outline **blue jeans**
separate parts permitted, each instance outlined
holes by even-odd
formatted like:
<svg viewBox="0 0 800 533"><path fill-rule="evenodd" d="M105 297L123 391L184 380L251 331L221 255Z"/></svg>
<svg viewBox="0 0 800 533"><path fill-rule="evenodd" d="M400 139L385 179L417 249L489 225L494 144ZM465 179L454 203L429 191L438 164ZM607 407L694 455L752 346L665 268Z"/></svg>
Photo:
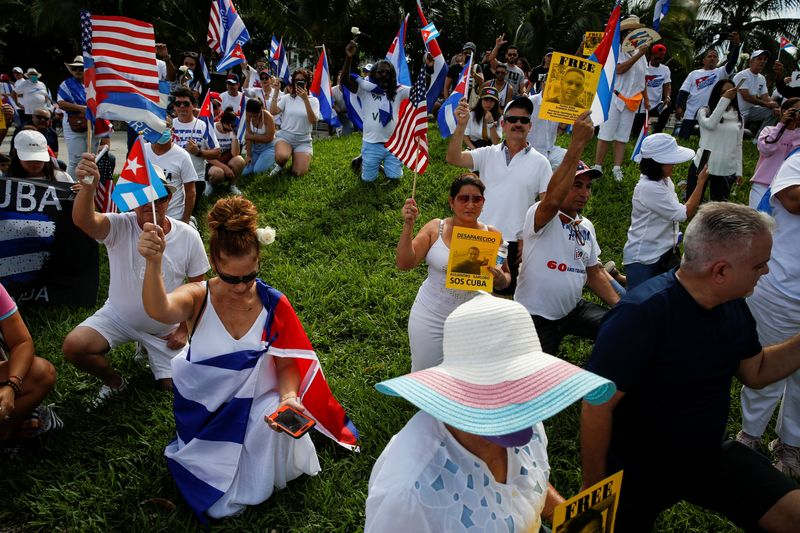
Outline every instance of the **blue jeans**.
<svg viewBox="0 0 800 533"><path fill-rule="evenodd" d="M681 123L681 126L676 136L682 139L688 139L694 132L694 128L698 123L698 121L684 118Z"/></svg>
<svg viewBox="0 0 800 533"><path fill-rule="evenodd" d="M364 141L362 144L362 171L361 180L368 182L376 181L381 162L384 164L384 172L387 178L392 179L400 179L403 174L403 163L386 149L384 143L372 143Z"/></svg>
<svg viewBox="0 0 800 533"><path fill-rule="evenodd" d="M253 174L259 174L264 173L274 166L275 162L275 152L273 142L268 143L252 143L252 154L248 154L251 161L243 170L242 175L245 176Z"/></svg>
<svg viewBox="0 0 800 533"><path fill-rule="evenodd" d="M633 263L624 265L625 269L625 273L627 280L627 290L629 291L633 289L637 286L662 273L657 263L657 262L649 265L638 263Z"/></svg>

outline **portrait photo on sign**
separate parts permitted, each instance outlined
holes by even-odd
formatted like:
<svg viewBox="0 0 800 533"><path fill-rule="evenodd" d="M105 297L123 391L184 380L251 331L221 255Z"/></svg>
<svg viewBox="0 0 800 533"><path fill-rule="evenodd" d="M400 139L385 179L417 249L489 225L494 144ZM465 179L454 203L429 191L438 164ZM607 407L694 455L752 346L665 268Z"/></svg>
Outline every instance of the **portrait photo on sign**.
<svg viewBox="0 0 800 533"><path fill-rule="evenodd" d="M604 32L591 32L585 32L585 36L583 48L583 55L587 57L591 55L596 49L599 45L603 37Z"/></svg>
<svg viewBox="0 0 800 533"><path fill-rule="evenodd" d="M597 88L601 67L598 63L579 57L555 52L552 57L547 77L547 81L539 114L540 119L548 120L568 124L572 124L581 113L590 108Z"/></svg>
<svg viewBox="0 0 800 533"><path fill-rule="evenodd" d="M491 292L493 288L493 276L487 268L496 264L497 253L503 238L499 233L465 228L456 226L453 231L447 270L446 288L462 290L483 290Z"/></svg>
<svg viewBox="0 0 800 533"><path fill-rule="evenodd" d="M555 509L553 517L553 533L613 533L617 507L622 480L623 471L619 471L567 500Z"/></svg>

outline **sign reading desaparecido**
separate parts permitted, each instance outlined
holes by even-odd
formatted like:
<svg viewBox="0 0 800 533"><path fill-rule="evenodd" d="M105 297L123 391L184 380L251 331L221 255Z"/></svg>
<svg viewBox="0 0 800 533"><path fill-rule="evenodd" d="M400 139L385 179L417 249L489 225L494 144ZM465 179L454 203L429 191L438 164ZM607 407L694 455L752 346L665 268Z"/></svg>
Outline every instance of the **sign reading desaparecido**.
<svg viewBox="0 0 800 533"><path fill-rule="evenodd" d="M478 230L455 226L451 240L449 257L446 276L446 288L461 290L483 290L489 292L493 290L493 276L487 267L496 265L497 252L503 240L500 233Z"/></svg>

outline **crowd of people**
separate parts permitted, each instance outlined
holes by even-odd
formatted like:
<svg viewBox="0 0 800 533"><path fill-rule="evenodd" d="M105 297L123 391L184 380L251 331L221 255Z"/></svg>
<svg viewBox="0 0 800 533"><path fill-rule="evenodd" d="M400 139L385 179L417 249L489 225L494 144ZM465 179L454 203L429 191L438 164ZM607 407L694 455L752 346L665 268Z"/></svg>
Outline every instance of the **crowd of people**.
<svg viewBox="0 0 800 533"><path fill-rule="evenodd" d="M452 181L447 196L450 216L428 220L415 232L420 210L414 197L405 200L395 262L400 271L428 266L407 321L411 373L376 384L379 392L404 398L421 410L389 441L372 470L366 503L366 532L394 531L400 517L410 531L536 531L564 499L551 483L544 421L581 399L581 458L584 489L621 469L625 472L615 529L622 532L651 530L659 513L683 500L717 511L745 530L794 531L800 522L800 289L794 237L800 219L800 100L775 61L777 98L771 97L764 72L771 58L767 50L754 50L738 74L740 35L730 34L730 55L721 66L716 48L704 52L702 68L689 73L672 102L672 77L662 42L620 54L608 120L597 127L586 110L569 126L539 118L552 48L533 69L503 34L478 62L476 45L469 41L453 56L438 106L453 92L464 65L475 55L470 89L455 110L456 126L446 148L446 163L467 170ZM111 123L88 146L82 55L64 64L69 73L53 100L35 67L3 75L3 112L15 128L10 155L0 161L1 175L66 183L75 193L73 224L107 249L110 277L105 304L71 330L62 343L64 360L102 382L89 408L96 409L126 392L128 381L108 362L109 351L131 341L161 387L173 390L176 437L165 449L168 468L186 501L201 520L230 516L264 501L295 478L321 469L311 437L291 438L268 415L287 406L321 421L345 417L337 402L306 402L307 383L319 362L287 297L259 279L261 250L275 238L272 228L259 228L257 210L238 185L253 174L307 174L313 165L313 129L321 118L319 100L310 93L312 72L297 67L285 85L261 60L226 74L224 93L207 88L197 52L186 51L176 67L165 44L156 45L159 76L172 83L169 115L160 138L144 147L168 195L125 213L97 213L94 200L101 172L94 154L110 141ZM64 426L45 398L57 382L53 364L39 357L14 301L0 284L0 443L33 438ZM386 148L411 88L398 83L394 65L385 59L356 68L357 43L351 41L332 92L343 135L356 125L344 100L352 94L361 101L363 135L357 169L362 181L403 178L403 163ZM623 182L625 154L647 115L654 131L642 141L621 272L602 261L597 229L583 213L597 181ZM455 227L494 232L508 245L506 260L487 264L470 255L458 271L491 275L493 293L447 289L445 280ZM584 369L558 358L568 334L592 341L593 350ZM741 382L742 430L730 440L726 434L734 376ZM223 195L208 210L208 256L195 221L202 198ZM745 175L741 150L750 132L760 154L753 176ZM750 179L750 206L731 203L731 189ZM214 126L198 120L198 104L209 91ZM674 168L689 163L682 203L673 178ZM52 120L60 114L67 153L63 164ZM777 438L766 446L761 440L778 404ZM621 38L645 25L630 15L621 22ZM598 139L593 167L581 159L594 136ZM560 81L560 99L571 97L569 72ZM696 152L675 141L699 134ZM664 132L672 115L681 121L670 134ZM603 165L609 148L614 158L608 174ZM587 285L601 303L583 297ZM568 132L567 147L556 144Z"/></svg>

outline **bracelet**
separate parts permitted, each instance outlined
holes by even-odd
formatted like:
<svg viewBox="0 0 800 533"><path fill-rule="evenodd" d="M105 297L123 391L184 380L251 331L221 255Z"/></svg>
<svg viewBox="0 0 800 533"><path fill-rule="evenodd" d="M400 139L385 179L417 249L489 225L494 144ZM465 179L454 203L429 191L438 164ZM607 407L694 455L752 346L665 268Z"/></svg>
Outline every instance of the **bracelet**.
<svg viewBox="0 0 800 533"><path fill-rule="evenodd" d="M286 393L280 397L280 401L282 402L290 399L294 399L298 398L297 394L295 393Z"/></svg>
<svg viewBox="0 0 800 533"><path fill-rule="evenodd" d="M0 383L0 387L4 386L8 386L11 387L14 392L14 395L17 396L21 393L21 389L19 385L10 380L7 380L7 381Z"/></svg>
<svg viewBox="0 0 800 533"><path fill-rule="evenodd" d="M23 379L21 377L14 375L10 375L9 378L14 378L18 380L20 387L23 383Z"/></svg>

